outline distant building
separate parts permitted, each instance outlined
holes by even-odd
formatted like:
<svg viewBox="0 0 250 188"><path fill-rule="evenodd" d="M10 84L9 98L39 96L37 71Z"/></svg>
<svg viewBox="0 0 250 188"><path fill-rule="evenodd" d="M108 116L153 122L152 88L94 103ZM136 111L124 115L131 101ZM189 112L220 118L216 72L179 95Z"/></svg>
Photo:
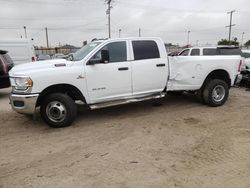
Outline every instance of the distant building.
<svg viewBox="0 0 250 188"><path fill-rule="evenodd" d="M79 49L81 48L77 47L76 47L72 45L67 44L59 47L50 48L40 47L35 47L35 49L36 55L45 54L52 56L53 55L57 53L60 53L66 55L70 53L74 53L75 52Z"/></svg>

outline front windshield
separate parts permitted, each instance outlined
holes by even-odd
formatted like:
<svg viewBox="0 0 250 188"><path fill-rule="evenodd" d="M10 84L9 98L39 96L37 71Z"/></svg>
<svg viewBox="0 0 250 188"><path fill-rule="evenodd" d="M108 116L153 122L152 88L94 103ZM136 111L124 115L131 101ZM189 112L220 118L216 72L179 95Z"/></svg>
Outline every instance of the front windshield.
<svg viewBox="0 0 250 188"><path fill-rule="evenodd" d="M94 48L98 46L101 42L93 42L91 43L90 43L84 46L80 49L74 53L73 52L71 60L73 61L77 61L81 60L87 56Z"/></svg>

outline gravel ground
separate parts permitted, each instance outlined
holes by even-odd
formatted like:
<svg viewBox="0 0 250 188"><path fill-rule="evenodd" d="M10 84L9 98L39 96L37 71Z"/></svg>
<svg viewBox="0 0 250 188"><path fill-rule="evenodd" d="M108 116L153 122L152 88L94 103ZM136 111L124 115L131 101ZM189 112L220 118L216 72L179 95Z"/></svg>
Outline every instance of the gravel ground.
<svg viewBox="0 0 250 188"><path fill-rule="evenodd" d="M230 98L224 106L217 108L206 107L197 102L193 96L187 95L180 97L168 97L162 100L162 106L154 106L152 101L92 111L80 109L77 120L71 127L56 129L50 128L40 120L36 120L13 112L8 103L8 95L9 89L0 90L0 188L19 187L52 187L65 187L136 188L167 188L171 187L204 188L250 188L250 118L249 114L250 108L250 93L242 89L233 88L230 92Z"/></svg>

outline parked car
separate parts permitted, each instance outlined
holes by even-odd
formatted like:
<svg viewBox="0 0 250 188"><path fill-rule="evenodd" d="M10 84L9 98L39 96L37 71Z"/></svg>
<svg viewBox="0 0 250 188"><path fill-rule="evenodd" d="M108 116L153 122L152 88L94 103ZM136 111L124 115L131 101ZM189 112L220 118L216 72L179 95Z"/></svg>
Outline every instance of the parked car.
<svg viewBox="0 0 250 188"><path fill-rule="evenodd" d="M249 71L250 67L250 50L242 50L242 57L246 58L245 59L245 65L248 67L246 67L249 72L250 70Z"/></svg>
<svg viewBox="0 0 250 188"><path fill-rule="evenodd" d="M191 91L197 94L205 104L214 107L223 105L227 101L230 87L240 80L241 56L210 56L192 57L188 58L182 56L168 57L165 49L164 42L159 38L125 38L102 40L95 41L83 47L72 55L71 62L64 59L50 60L34 64L26 64L15 67L10 72L13 89L10 98L10 102L13 110L25 114L34 114L36 108L40 107L41 116L48 125L52 127L60 127L69 126L73 121L77 114L77 107L74 101L81 101L92 110L117 105L124 104L152 99L156 99L164 97L168 91Z"/></svg>
<svg viewBox="0 0 250 188"><path fill-rule="evenodd" d="M242 50L242 57L246 58L245 59L245 68L242 72L243 77L241 83L241 85L245 87L250 88L250 51L248 50Z"/></svg>
<svg viewBox="0 0 250 188"><path fill-rule="evenodd" d="M8 72L11 70L14 65L13 61L12 60L8 54L7 51L0 50L0 89L5 88L6 88L10 87L10 83L9 76Z"/></svg>
<svg viewBox="0 0 250 188"><path fill-rule="evenodd" d="M33 62L36 60L35 56L35 52L34 47L31 40L26 39L0 39L0 49L3 50L8 51L9 56L10 56L16 66L17 65L22 64L22 63Z"/></svg>
<svg viewBox="0 0 250 188"><path fill-rule="evenodd" d="M181 52L177 51L174 51L169 53L168 52L168 56L179 56L177 55Z"/></svg>
<svg viewBox="0 0 250 188"><path fill-rule="evenodd" d="M218 46L216 47L199 47L187 48L181 51L178 55L181 56L222 56L220 55L227 56L234 56L236 55L241 56L241 64L242 64L241 68L241 72L244 72L246 69L245 58L240 48L235 46Z"/></svg>
<svg viewBox="0 0 250 188"><path fill-rule="evenodd" d="M240 48L239 47L229 46L218 46L216 47L199 47L187 48L181 51L178 55L181 56L206 56L223 55L241 55L242 53Z"/></svg>
<svg viewBox="0 0 250 188"><path fill-rule="evenodd" d="M37 56L37 61L42 61L51 59L50 55L42 54L41 54Z"/></svg>
<svg viewBox="0 0 250 188"><path fill-rule="evenodd" d="M68 58L68 56L60 53L58 53L52 56L54 57L51 58L56 59L64 59Z"/></svg>

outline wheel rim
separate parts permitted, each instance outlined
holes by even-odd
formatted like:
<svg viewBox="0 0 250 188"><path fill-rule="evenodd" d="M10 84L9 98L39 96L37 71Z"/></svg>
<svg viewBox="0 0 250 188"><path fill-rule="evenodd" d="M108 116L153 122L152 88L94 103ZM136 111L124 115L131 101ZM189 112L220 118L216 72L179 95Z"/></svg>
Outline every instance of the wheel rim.
<svg viewBox="0 0 250 188"><path fill-rule="evenodd" d="M61 102L57 101L53 101L49 103L46 108L46 114L48 118L52 121L56 123L63 122L61 121L65 120L67 113L67 111L65 107Z"/></svg>
<svg viewBox="0 0 250 188"><path fill-rule="evenodd" d="M220 102L224 99L225 95L225 88L223 86L219 85L218 85L213 89L212 93L212 97L215 102Z"/></svg>

